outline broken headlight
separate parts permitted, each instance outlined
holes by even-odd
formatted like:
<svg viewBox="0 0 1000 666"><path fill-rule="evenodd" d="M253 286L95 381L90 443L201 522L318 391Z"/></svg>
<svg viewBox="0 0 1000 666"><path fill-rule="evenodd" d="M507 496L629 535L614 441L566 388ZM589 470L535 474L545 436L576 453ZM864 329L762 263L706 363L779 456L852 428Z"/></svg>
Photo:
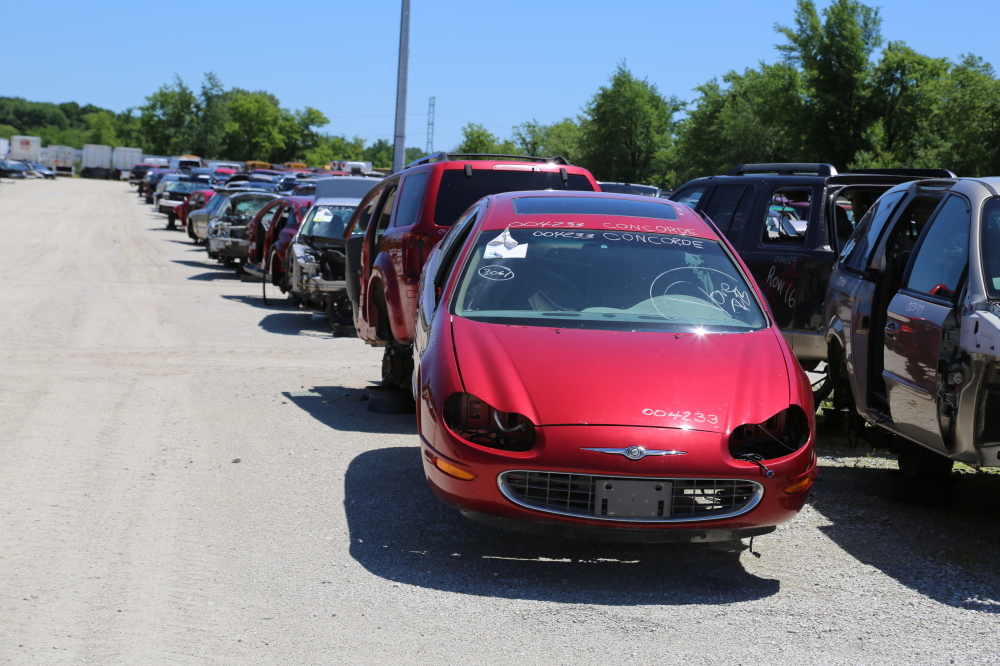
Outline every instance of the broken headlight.
<svg viewBox="0 0 1000 666"><path fill-rule="evenodd" d="M444 414L445 424L460 437L470 442L486 447L508 451L527 451L533 447L535 439L535 426L526 416L516 413L500 411L473 395L465 393L455 393L445 401Z"/></svg>
<svg viewBox="0 0 1000 666"><path fill-rule="evenodd" d="M764 460L781 457L796 451L806 444L810 435L808 418L805 412L795 404L758 424L744 424L734 429L729 439L729 450L734 459L748 460L748 456Z"/></svg>

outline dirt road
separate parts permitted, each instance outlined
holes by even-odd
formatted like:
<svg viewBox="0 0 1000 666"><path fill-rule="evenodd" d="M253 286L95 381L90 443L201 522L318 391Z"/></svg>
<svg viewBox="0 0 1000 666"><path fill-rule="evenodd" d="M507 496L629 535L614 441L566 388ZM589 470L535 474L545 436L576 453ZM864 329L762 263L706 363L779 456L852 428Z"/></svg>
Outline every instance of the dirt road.
<svg viewBox="0 0 1000 666"><path fill-rule="evenodd" d="M888 486L882 458L849 457L826 444L822 476L808 508L791 524L753 543L761 558L736 547L640 546L553 541L503 532L467 521L432 498L422 478L413 418L368 413L364 387L378 379L381 354L355 339L331 339L324 323L286 306L263 306L259 284L242 283L154 213L123 183L63 179L0 184L0 224L6 243L0 314L0 664L239 664L728 663L1000 663L999 476L965 474L946 502L900 499Z"/></svg>

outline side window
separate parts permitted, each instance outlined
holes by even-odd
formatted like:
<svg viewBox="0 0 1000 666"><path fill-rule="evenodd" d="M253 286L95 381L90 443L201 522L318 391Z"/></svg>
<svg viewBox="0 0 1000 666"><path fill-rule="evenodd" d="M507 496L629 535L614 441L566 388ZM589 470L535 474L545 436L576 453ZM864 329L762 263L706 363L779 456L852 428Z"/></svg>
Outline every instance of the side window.
<svg viewBox="0 0 1000 666"><path fill-rule="evenodd" d="M277 219L274 230L272 235L276 238L278 233L287 225L292 211L292 207L290 204L289 206L285 206L280 215Z"/></svg>
<svg viewBox="0 0 1000 666"><path fill-rule="evenodd" d="M276 204L263 212L260 219L260 223L265 231L269 228L272 220L280 208L282 204Z"/></svg>
<svg viewBox="0 0 1000 666"><path fill-rule="evenodd" d="M380 199L371 223L376 225L375 232L370 239L369 262L373 264L377 255L378 256L381 239L389 225L391 220L392 211L398 189L398 182L387 187Z"/></svg>
<svg viewBox="0 0 1000 666"><path fill-rule="evenodd" d="M469 231L474 225L480 211L479 206L474 206L463 215L448 231L436 249L432 259L426 270L422 307L425 321L429 324L440 299L442 288L446 282L464 241L468 236Z"/></svg>
<svg viewBox="0 0 1000 666"><path fill-rule="evenodd" d="M416 222L420 209L420 204L423 198L424 188L427 178L427 172L420 172L409 176L403 181L399 204L393 227L409 226Z"/></svg>
<svg viewBox="0 0 1000 666"><path fill-rule="evenodd" d="M906 287L911 290L954 301L962 277L967 266L970 230L970 206L961 196L951 195L939 210L920 241L910 267Z"/></svg>
<svg viewBox="0 0 1000 666"><path fill-rule="evenodd" d="M712 221L731 241L736 240L740 235L754 198L756 187L751 185L731 184L717 187L705 208L705 212Z"/></svg>
<svg viewBox="0 0 1000 666"><path fill-rule="evenodd" d="M700 199L711 183L705 183L682 188L670 195L669 199L687 205L693 209L698 205Z"/></svg>
<svg viewBox="0 0 1000 666"><path fill-rule="evenodd" d="M905 196L905 191L901 191L880 198L869 210L858 225L857 230L853 235L841 254L841 260L843 265L852 270L859 272L864 272L869 264L870 255L874 250L881 233L900 200Z"/></svg>
<svg viewBox="0 0 1000 666"><path fill-rule="evenodd" d="M768 204L761 240L764 245L779 244L788 244L803 245L808 227L813 198L813 190L809 188L782 188L775 191Z"/></svg>
<svg viewBox="0 0 1000 666"><path fill-rule="evenodd" d="M981 248L984 279L988 294L993 299L1000 298L1000 198L992 198L987 201L983 208L981 226Z"/></svg>
<svg viewBox="0 0 1000 666"><path fill-rule="evenodd" d="M356 223L350 227L349 238L356 238L364 236L376 205L380 197L380 190L369 194L369 199L360 206L356 214Z"/></svg>

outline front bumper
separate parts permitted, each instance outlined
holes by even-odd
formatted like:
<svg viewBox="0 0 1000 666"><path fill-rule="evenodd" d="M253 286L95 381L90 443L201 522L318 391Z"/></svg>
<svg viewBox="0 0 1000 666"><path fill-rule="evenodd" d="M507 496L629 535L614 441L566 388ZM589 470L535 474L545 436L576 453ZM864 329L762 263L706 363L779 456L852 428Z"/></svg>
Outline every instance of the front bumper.
<svg viewBox="0 0 1000 666"><path fill-rule="evenodd" d="M725 541L763 534L798 514L808 497L808 490L790 494L783 490L797 480L815 473L815 459L812 441L785 457L764 461L775 477L769 478L755 464L733 460L728 452L728 436L717 433L620 426L550 426L536 428L536 445L528 452L505 452L468 443L442 425L434 427L434 446L421 434L424 471L431 489L441 500L473 519L513 529L562 537L631 541ZM672 484L671 504L664 518L638 518L602 516L595 500L597 480L655 480ZM551 498L567 497L566 507L541 501L531 502L505 488L506 475L525 473L571 477L576 487L555 489ZM622 456L581 450L592 447L618 446L622 442L648 449L685 450L685 455L649 456L635 462ZM441 471L437 459L476 475L471 481L460 480ZM421 410L421 421L429 415Z"/></svg>
<svg viewBox="0 0 1000 666"><path fill-rule="evenodd" d="M315 295L335 293L346 290L346 280L325 280L319 277L303 275L301 281L302 290L304 294L317 294Z"/></svg>
<svg viewBox="0 0 1000 666"><path fill-rule="evenodd" d="M167 213L175 209L180 206L184 203L183 201L167 199L160 199L158 203L158 208L159 212L163 213Z"/></svg>
<svg viewBox="0 0 1000 666"><path fill-rule="evenodd" d="M249 241L242 239L220 238L210 237L208 240L208 252L212 254L216 254L221 258L227 258L242 259L248 256L250 245Z"/></svg>

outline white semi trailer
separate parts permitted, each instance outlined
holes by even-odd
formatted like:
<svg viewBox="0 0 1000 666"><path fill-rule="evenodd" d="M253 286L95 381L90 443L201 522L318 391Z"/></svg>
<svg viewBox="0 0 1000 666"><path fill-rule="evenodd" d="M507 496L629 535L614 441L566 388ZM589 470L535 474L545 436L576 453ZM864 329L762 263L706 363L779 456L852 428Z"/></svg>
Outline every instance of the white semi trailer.
<svg viewBox="0 0 1000 666"><path fill-rule="evenodd" d="M72 177L75 173L74 160L75 162L75 149L69 146L53 145L47 146L47 156L44 164L51 169L58 175Z"/></svg>
<svg viewBox="0 0 1000 666"><path fill-rule="evenodd" d="M119 179L128 180L130 172L135 164L142 162L142 150L138 148L122 147L116 147L113 151L112 162L113 160L113 176Z"/></svg>
<svg viewBox="0 0 1000 666"><path fill-rule="evenodd" d="M23 136L11 136L10 154L8 159L19 161L40 162L41 142L41 137Z"/></svg>
<svg viewBox="0 0 1000 666"><path fill-rule="evenodd" d="M93 144L84 144L83 151L81 169L81 175L86 178L100 178L107 179L111 176L112 170L112 149L110 146Z"/></svg>

